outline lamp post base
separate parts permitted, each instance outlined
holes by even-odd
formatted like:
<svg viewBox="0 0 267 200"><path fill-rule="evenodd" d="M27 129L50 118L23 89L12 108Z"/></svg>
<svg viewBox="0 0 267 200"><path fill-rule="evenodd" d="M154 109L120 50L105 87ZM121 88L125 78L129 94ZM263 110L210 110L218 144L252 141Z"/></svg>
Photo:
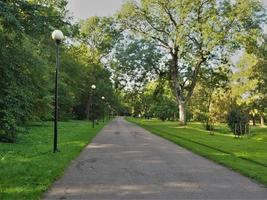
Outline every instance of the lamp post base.
<svg viewBox="0 0 267 200"><path fill-rule="evenodd" d="M52 152L54 153L61 152L59 149L56 149Z"/></svg>

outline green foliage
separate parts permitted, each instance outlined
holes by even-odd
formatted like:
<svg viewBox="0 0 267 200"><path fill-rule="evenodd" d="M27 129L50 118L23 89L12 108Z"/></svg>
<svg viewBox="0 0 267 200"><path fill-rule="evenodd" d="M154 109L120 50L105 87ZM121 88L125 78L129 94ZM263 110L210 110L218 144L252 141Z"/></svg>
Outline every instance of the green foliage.
<svg viewBox="0 0 267 200"><path fill-rule="evenodd" d="M120 33L113 18L111 17L102 17L104 18L98 17L91 17L86 20L82 20L80 23L80 33L78 37L81 42L85 45L88 45L87 58L90 62L100 64L102 59L109 54L112 48L118 40L120 37Z"/></svg>
<svg viewBox="0 0 267 200"><path fill-rule="evenodd" d="M158 118L162 120L175 120L178 113L177 106L172 93L168 86L169 82L162 80L159 82L150 82L145 85L142 90L138 89L134 89L130 91L124 91L122 97L122 101L125 102L125 107L128 108L128 114L136 117L140 115L146 118L150 118L154 117Z"/></svg>
<svg viewBox="0 0 267 200"><path fill-rule="evenodd" d="M51 48L52 42L48 44L46 40L50 40L50 34L53 27L62 27L65 23L60 12L64 9L60 6L49 7L39 2L15 0L16 1L1 1L0 5L0 91L1 96L0 103L0 123L1 135L0 140L12 142L15 140L15 134L18 125L23 125L27 120L46 119L50 117L49 110L51 101L50 92L50 66L52 65L49 59L51 54L48 53Z"/></svg>
<svg viewBox="0 0 267 200"><path fill-rule="evenodd" d="M232 93L231 89L218 89L220 90L216 90L212 98L212 103L210 109L210 115L212 116L213 122L221 123L225 123L228 115L229 111L234 104L235 106L236 100Z"/></svg>
<svg viewBox="0 0 267 200"><path fill-rule="evenodd" d="M0 1L0 93L1 97L0 102L0 141L11 142L15 142L17 130L18 126L25 125L28 121L51 120L53 115L53 101L55 70L55 45L51 38L51 32L55 29L61 29L66 36L72 36L79 39L82 34L82 39L87 39L87 42L83 43L79 46L63 43L60 47L60 65L59 88L59 116L60 120L67 120L73 118L83 119L88 118L85 104L88 104L88 97L91 84L97 84L97 93L98 97L101 95L106 96L110 104L117 102L113 94L112 82L110 80L111 75L100 62L102 57L110 51L115 40L119 35L112 18L92 18L78 30L77 25L71 25L68 17L66 17L67 12L66 8L67 0L34 0L26 1L17 0L13 1ZM87 47L89 41L99 35L103 36L102 38L98 37L94 42L94 50ZM99 100L95 103L98 110L101 104ZM81 109L77 113L77 107ZM101 113L95 113L99 116ZM92 54L93 51L98 53Z"/></svg>
<svg viewBox="0 0 267 200"><path fill-rule="evenodd" d="M248 133L248 127L249 119L247 115L243 113L242 112L239 108L233 108L229 113L227 117L227 123L232 132L236 135L243 135L247 133Z"/></svg>
<svg viewBox="0 0 267 200"><path fill-rule="evenodd" d="M197 121L201 121L206 129L207 130L213 130L213 124L218 121L216 118L215 109L217 108L214 104L216 99L219 95L220 91L226 92L228 88L229 80L228 78L230 73L229 66L227 65L223 65L216 68L211 68L203 69L201 76L197 85L194 92L189 105L190 105L191 112L193 115L193 119Z"/></svg>
<svg viewBox="0 0 267 200"><path fill-rule="evenodd" d="M116 82L116 87L120 89L130 85L134 88L137 89L145 85L150 81L158 78L163 76L163 72L164 66L161 66L161 59L163 58L163 54L156 48L156 44L148 40L142 39L137 39L131 36L127 36L118 42L115 47L115 51L111 65L114 74L114 78Z"/></svg>
<svg viewBox="0 0 267 200"><path fill-rule="evenodd" d="M226 0L218 2L212 0L202 1L187 0L183 1L169 0L142 0L140 4L130 1L123 6L116 17L91 17L76 24L71 24L66 7L67 0L13 0L15 1L0 1L0 125L1 135L0 140L14 142L18 127L30 121L47 120L52 120L54 81L55 57L55 45L50 36L53 29L61 29L69 39L60 47L59 116L61 120L78 119L90 119L92 115L92 104L94 104L96 118L100 118L102 114L101 109L117 111L136 116L140 114L148 118L155 117L165 120L175 120L178 115L178 106L184 106L184 110L189 111L187 115L180 110L180 122L183 115L187 116L192 114L193 118L202 120L208 128L214 121L223 121L231 103L238 100L244 107L263 119L266 114L266 42L262 36L260 26L265 18L261 4L257 0L239 1ZM251 58L243 60L240 65L250 64L248 72L233 75L233 80L237 90L227 87L229 74L228 58L236 49L244 46L257 62L248 62ZM98 88L93 92L91 88L92 83ZM101 101L102 95L106 98L105 102Z"/></svg>
<svg viewBox="0 0 267 200"><path fill-rule="evenodd" d="M175 119L178 114L177 104L172 93L169 89L168 86L168 82L164 81L162 82L158 82L155 88L151 97L153 99L149 102L151 102L148 106L152 107L151 108L151 115L162 120L175 120Z"/></svg>
<svg viewBox="0 0 267 200"><path fill-rule="evenodd" d="M238 1L225 0L219 2L212 0L203 1L199 0L186 0L182 1L170 0L141 0L140 3L133 1L129 1L125 4L118 15L118 19L121 25L125 29L137 38L141 38L155 44L154 51L159 51L163 54L165 58L162 62L163 70L171 82L177 104L182 107L187 104L191 97L198 81L202 74L202 71L211 66L217 66L223 64L228 56L232 54L237 48L252 46L257 43L261 31L260 26L263 22L265 18L262 6L258 0ZM132 72L138 75L143 70L142 65L133 65ZM159 66L155 61L153 66L147 74L153 77L154 73ZM186 124L185 113L180 110L180 122Z"/></svg>
<svg viewBox="0 0 267 200"><path fill-rule="evenodd" d="M237 99L237 103L245 108L250 114L254 124L256 123L256 118L259 117L263 118L267 114L265 109L267 104L267 81L266 77L267 73L266 68L266 59L264 56L264 49L266 45L266 41L264 40L260 47L251 54L245 53L240 60L238 64L238 70L233 74L232 81L232 89Z"/></svg>

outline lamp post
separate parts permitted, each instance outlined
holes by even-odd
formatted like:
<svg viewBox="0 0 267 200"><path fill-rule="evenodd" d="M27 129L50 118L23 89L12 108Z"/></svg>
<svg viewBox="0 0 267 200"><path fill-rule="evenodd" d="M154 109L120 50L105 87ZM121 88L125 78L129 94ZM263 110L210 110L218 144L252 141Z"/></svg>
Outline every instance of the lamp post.
<svg viewBox="0 0 267 200"><path fill-rule="evenodd" d="M54 142L53 151L54 153L58 151L57 145L58 135L58 130L57 126L58 118L58 85L59 67L59 46L62 41L64 38L64 37L63 33L59 30L54 30L52 34L52 39L55 41L56 45L56 64L55 85L55 89L54 109Z"/></svg>
<svg viewBox="0 0 267 200"><path fill-rule="evenodd" d="M110 121L110 113L111 115L110 111L111 113L110 105L109 103L108 106L108 118Z"/></svg>
<svg viewBox="0 0 267 200"><path fill-rule="evenodd" d="M103 95L101 98L103 102L103 122L104 124L105 114L105 109L104 111L105 103L104 105L105 101L104 103L105 97Z"/></svg>
<svg viewBox="0 0 267 200"><path fill-rule="evenodd" d="M92 92L92 127L94 128L95 123L94 114L94 99L93 101L94 97L94 91L96 88L96 86L94 85L91 86Z"/></svg>

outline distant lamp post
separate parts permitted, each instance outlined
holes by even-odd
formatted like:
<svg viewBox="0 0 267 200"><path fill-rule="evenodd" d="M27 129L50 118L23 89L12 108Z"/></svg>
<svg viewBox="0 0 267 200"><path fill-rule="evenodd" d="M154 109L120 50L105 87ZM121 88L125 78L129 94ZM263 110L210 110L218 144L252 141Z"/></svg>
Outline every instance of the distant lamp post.
<svg viewBox="0 0 267 200"><path fill-rule="evenodd" d="M109 103L108 106L108 119L110 120L111 109Z"/></svg>
<svg viewBox="0 0 267 200"><path fill-rule="evenodd" d="M96 86L94 85L91 86L92 92L92 127L94 128L95 123L94 114L94 92L96 88Z"/></svg>
<svg viewBox="0 0 267 200"><path fill-rule="evenodd" d="M52 34L52 39L55 41L56 45L56 66L55 83L55 89L54 110L54 142L53 151L54 153L58 151L57 145L58 135L58 129L57 125L58 119L58 85L59 67L59 46L64 38L64 37L63 33L59 30L54 30Z"/></svg>
<svg viewBox="0 0 267 200"><path fill-rule="evenodd" d="M101 98L103 102L103 124L105 120L105 101L104 103L105 97L103 95Z"/></svg>

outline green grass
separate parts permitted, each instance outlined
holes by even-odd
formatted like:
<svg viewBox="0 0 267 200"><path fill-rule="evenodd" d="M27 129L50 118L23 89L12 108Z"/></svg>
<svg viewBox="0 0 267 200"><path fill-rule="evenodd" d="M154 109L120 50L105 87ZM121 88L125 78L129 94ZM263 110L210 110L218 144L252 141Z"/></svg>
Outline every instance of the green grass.
<svg viewBox="0 0 267 200"><path fill-rule="evenodd" d="M0 199L6 200L17 199L21 200L24 199L28 200L35 199L39 199L41 195L45 192L54 181L63 174L64 170L70 163L104 126L102 122L93 129L91 125L88 121L71 121L67 122L59 122L59 140L58 145L60 152L56 153L52 153L53 132L53 126L52 122L36 123L30 125L27 132L19 135L17 143L13 144L0 143Z"/></svg>
<svg viewBox="0 0 267 200"><path fill-rule="evenodd" d="M176 122L164 122L157 120L150 120L127 118L129 122L133 122L139 125L153 133L171 141L196 153L228 167L240 173L256 180L266 185L267 187L267 127L252 127L251 135L236 139L225 125L221 124L216 126L215 135L210 135L209 131L205 131L200 123L190 123L186 126L181 126Z"/></svg>

